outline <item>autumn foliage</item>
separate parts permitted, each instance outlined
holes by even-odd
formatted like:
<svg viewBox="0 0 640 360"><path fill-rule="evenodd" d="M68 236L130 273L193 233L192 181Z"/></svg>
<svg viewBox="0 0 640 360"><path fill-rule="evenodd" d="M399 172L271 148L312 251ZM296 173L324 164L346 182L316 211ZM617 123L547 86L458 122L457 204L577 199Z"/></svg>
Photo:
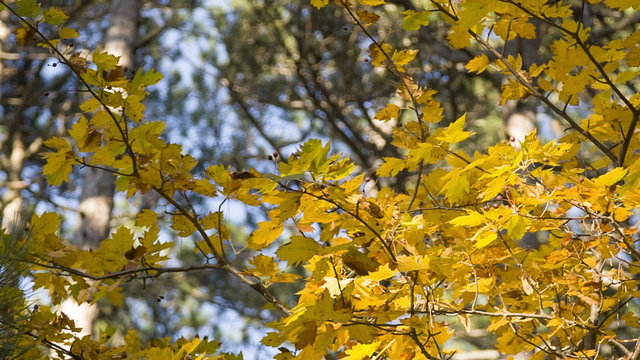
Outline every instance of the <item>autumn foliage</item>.
<svg viewBox="0 0 640 360"><path fill-rule="evenodd" d="M389 123L401 157L385 157L377 169L360 169L346 155L333 153L329 144L314 138L300 145L298 152L277 156L277 169L272 174L211 164L202 172L193 171L198 161L164 138L164 122L145 118L146 89L163 78L152 69L140 69L126 78L115 57L98 49L89 53L64 50L66 42L79 34L64 26L65 12L56 8L41 8L35 1L21 0L1 4L24 24L15 36L23 44L37 42L71 69L89 95L79 109L82 113L68 127L68 136L48 139L43 172L52 186L68 181L72 168L94 167L115 173L117 190L129 196L156 191L170 206L166 214L144 209L131 224L116 229L94 250L77 249L61 238L61 216L52 212L32 216L28 238L34 288L47 288L54 306L25 309L24 341L39 343L24 358L38 358L44 346L55 350L50 355L80 359L180 359L225 358L234 356L217 353L218 342L195 338L141 344L135 331L127 334L121 344L73 336L73 323L53 310L67 296L82 302L95 302L103 298L116 305L123 304L121 289L136 279L161 277L164 273L197 269L231 274L239 284L253 288L280 317L261 342L280 351L278 359L318 359L331 354L343 359L446 359L461 351L450 340L454 335L480 329L495 335L495 348L502 354L528 353L530 359L636 359L640 354L637 307L640 260L635 212L640 207L639 96L640 29L608 42L596 42L576 12L598 6L620 13L640 6L633 0L546 1L476 0L424 2L424 10L403 12L402 31L418 31L432 21L443 21L449 29L448 41L453 48L480 48L465 68L471 73L496 72L506 75L499 102L534 97L564 125L564 137L543 144L533 131L521 145L508 141L491 146L486 153L467 153L458 146L475 135L464 127L471 115L463 115L453 123L443 123L444 109L438 101L438 89L424 88L406 70L420 49L395 48L369 30L384 13L385 0L310 0L314 7L339 6L370 49L366 67L383 69L397 87L399 101L376 111L375 119ZM187 199L196 197L237 200L251 207L266 207L265 218L244 242L244 251L253 254L245 264L229 260L231 237L222 208L198 213ZM159 241L159 216L170 219L172 232L195 243L203 262L181 269L164 267L170 242ZM500 51L506 41L552 36L548 60L524 68L522 57ZM302 285L294 305L275 297L270 290L271 284L298 281ZM402 186L388 186L399 173L408 181ZM536 24L546 24L547 34L538 34ZM535 238L534 245L521 243L526 236ZM577 105L588 111L567 111Z"/></svg>

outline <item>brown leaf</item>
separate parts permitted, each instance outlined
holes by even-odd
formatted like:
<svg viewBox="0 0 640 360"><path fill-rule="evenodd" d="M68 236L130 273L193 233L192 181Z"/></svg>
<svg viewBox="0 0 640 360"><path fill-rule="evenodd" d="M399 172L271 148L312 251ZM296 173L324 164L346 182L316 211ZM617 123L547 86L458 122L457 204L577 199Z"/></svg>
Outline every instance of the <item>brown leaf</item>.
<svg viewBox="0 0 640 360"><path fill-rule="evenodd" d="M230 175L232 179L239 179L243 180L246 179L255 178L256 176L250 172L248 171L243 171L237 172L239 171L235 171L230 174Z"/></svg>
<svg viewBox="0 0 640 360"><path fill-rule="evenodd" d="M298 336L295 342L296 348L301 349L305 347L314 343L316 336L317 326L315 321L308 321L304 323L304 329Z"/></svg>

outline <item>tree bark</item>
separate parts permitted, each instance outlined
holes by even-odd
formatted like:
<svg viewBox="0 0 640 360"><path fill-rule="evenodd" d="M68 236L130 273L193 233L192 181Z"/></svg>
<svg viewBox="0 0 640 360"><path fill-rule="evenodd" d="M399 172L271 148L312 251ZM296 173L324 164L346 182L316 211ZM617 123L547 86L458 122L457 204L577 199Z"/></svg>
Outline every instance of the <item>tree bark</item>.
<svg viewBox="0 0 640 360"><path fill-rule="evenodd" d="M21 182L21 174L26 156L24 144L21 133L17 132L2 144L6 152L0 155L2 163L0 167L5 171L7 181L6 189L2 196L2 228L11 233L23 223L22 214L23 200L19 185ZM11 34L11 29L8 24L10 14L7 10L0 13L0 52L4 53L6 49L5 46ZM13 123L20 120L20 115L14 111L10 114L5 114L5 120L7 125L14 126ZM8 73L4 58L0 62L0 83L4 83ZM0 93L0 98L6 94ZM12 134L9 130L8 134Z"/></svg>
<svg viewBox="0 0 640 360"><path fill-rule="evenodd" d="M111 215L113 206L113 198L115 190L115 178L113 174L93 168L86 168L84 175L79 207L80 215L80 225L76 234L77 245L83 248L97 248L102 240L109 236ZM111 17L109 27L105 36L105 50L109 53L120 57L119 64L127 73L131 71L134 65L135 45L137 36L140 5L140 0L112 0L110 10ZM76 326L82 329L78 336L91 335L93 324L98 315L98 310L95 305L85 304L78 305L73 299L67 299L62 305L61 310L76 322Z"/></svg>

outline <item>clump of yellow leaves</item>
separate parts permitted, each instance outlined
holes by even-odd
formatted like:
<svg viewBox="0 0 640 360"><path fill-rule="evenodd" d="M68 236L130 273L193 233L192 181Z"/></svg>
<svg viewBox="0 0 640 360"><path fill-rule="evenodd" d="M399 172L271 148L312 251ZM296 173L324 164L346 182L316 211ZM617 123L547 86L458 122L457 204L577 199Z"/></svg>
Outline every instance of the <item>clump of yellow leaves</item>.
<svg viewBox="0 0 640 360"><path fill-rule="evenodd" d="M364 174L353 174L355 165L315 138L304 143L297 152L278 162L276 174L240 171L216 164L195 175L196 160L162 138L164 124L144 119L145 88L162 79L154 70L140 71L130 80L119 75L118 58L96 49L89 58L79 54L65 55L58 51L59 39L40 40L71 68L92 95L79 107L85 113L70 126L69 137L50 138L43 171L53 186L68 180L74 165L98 167L117 175L117 188L129 196L154 190L170 204L171 227L177 236L191 238L207 263L196 265L203 269L228 272L240 283L250 286L283 316L261 342L280 349L277 359L318 359L333 353L344 359L447 359L456 351L449 342L463 332L481 328L495 336L495 349L507 355L531 350L531 358L606 358L621 334L612 322L622 320L634 335L640 319L627 305L639 295L637 277L640 255L635 245L636 222L629 220L640 205L639 94L620 90L637 75L639 31L598 46L589 42L590 30L574 20L570 4L540 0L522 2L490 0L428 1L424 10L403 12L403 29L416 32L441 17L450 24L448 39L454 49L476 44L484 49L466 65L471 72L495 71L506 76L501 101L534 96L571 129L565 137L543 145L532 132L519 147L498 143L485 153L466 154L457 146L474 135L464 127L471 119L464 115L447 125L435 90L422 87L406 73L418 51L414 49L397 49L370 36L365 30L377 22L384 0L335 1L370 39L371 66L385 68L396 81L402 104L390 104L378 111L374 119L397 122L392 139L402 156L383 158L377 176L411 175L403 193L384 187L372 195L362 189L369 180ZM60 240L58 215L46 213L31 219L35 258L34 286L47 288L55 304L70 295L80 302L94 302L102 296L118 306L124 280L155 277L172 270L161 267L171 244L158 241L158 214L147 208L135 218L135 229L120 227L94 251L77 249ZM91 339L58 338L71 344L70 352L92 353L99 358L121 353L150 358L216 358L217 343L198 340L160 341L144 347L134 333L129 333L123 346L112 348ZM197 196L239 201L249 206L267 205L266 218L244 242L252 256L245 265L228 262L230 234L221 209L199 215L186 199ZM504 56L485 39L488 28L504 42L517 38L531 39L540 36L534 24L540 20L556 30L548 62L524 68L521 56ZM37 17L52 26L61 26L65 18L58 10L44 10L33 1L21 0L13 11L25 24L17 36L24 43L40 32L29 17ZM293 307L274 297L269 289L272 283L296 281L300 276L287 270L302 266L303 286ZM43 335L74 327L67 319L34 314L33 330ZM595 90L587 119L574 119L563 109L578 102L585 88ZM588 1L620 11L639 4L632 1ZM327 5L329 0L310 0L317 9ZM60 38L72 37L72 31L59 27ZM581 153L591 152L593 161L586 166Z"/></svg>

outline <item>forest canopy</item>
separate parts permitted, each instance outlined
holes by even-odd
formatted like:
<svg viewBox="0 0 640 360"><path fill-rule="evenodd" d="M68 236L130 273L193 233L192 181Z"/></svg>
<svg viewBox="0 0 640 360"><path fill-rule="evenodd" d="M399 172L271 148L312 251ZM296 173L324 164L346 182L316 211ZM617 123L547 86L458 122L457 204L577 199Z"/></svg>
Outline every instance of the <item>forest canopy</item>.
<svg viewBox="0 0 640 360"><path fill-rule="evenodd" d="M640 359L638 210L640 206L640 10L639 0L526 1L504 0L380 0L240 1L225 5L185 1L143 2L139 0L71 1L0 0L0 40L2 229L0 242L0 357L10 359L227 359L272 357L278 359Z"/></svg>

